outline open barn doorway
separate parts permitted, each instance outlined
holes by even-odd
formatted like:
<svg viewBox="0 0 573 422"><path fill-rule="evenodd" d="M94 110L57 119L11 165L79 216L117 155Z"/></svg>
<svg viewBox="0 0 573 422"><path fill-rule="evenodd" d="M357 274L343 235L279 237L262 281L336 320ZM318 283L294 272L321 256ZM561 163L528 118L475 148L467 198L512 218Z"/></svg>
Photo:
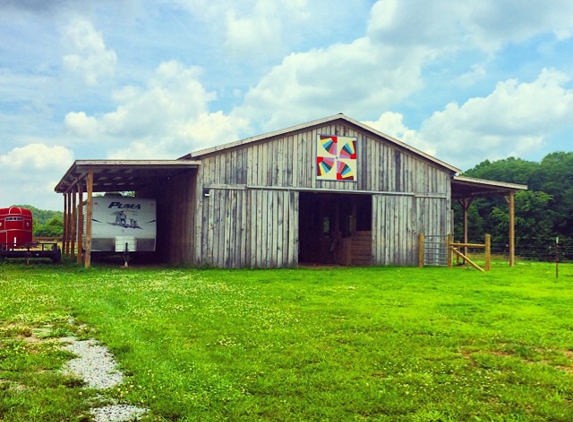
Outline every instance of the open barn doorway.
<svg viewBox="0 0 573 422"><path fill-rule="evenodd" d="M301 192L299 208L299 264L325 264L365 266L372 264L372 195L306 192Z"/></svg>

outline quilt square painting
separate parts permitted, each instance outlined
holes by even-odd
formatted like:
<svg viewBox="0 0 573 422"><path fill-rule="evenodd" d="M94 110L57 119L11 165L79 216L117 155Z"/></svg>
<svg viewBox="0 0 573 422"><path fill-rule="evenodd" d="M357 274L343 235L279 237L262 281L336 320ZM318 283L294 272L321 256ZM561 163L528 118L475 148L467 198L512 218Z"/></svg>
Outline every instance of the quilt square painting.
<svg viewBox="0 0 573 422"><path fill-rule="evenodd" d="M357 172L357 137L325 135L317 135L316 175L317 180L326 180L355 181Z"/></svg>

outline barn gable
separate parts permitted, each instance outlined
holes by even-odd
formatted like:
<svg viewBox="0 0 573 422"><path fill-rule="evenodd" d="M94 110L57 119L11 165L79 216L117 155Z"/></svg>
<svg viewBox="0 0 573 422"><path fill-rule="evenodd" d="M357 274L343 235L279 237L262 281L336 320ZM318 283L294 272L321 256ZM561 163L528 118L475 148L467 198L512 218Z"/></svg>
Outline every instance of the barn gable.
<svg viewBox="0 0 573 422"><path fill-rule="evenodd" d="M235 142L195 152L181 158L187 159L202 160L204 169L204 184L244 184L252 186L276 186L314 189L396 191L407 191L428 192L437 174L446 174L448 178L460 170L404 143L367 126L342 114L338 114L327 118ZM320 154L317 144L320 136L334 136L356 140L356 173L352 183L342 184L336 181L321 180L317 175L317 158Z"/></svg>
<svg viewBox="0 0 573 422"><path fill-rule="evenodd" d="M197 178L198 185L196 207L197 225L195 262L221 267L274 267L295 266L302 262L374 265L385 264L413 265L416 261L416 241L418 233L443 234L448 233L450 222L451 177L459 170L341 114L340 114L287 129L190 154L184 158L202 161ZM334 151L332 140L345 143L346 150Z"/></svg>

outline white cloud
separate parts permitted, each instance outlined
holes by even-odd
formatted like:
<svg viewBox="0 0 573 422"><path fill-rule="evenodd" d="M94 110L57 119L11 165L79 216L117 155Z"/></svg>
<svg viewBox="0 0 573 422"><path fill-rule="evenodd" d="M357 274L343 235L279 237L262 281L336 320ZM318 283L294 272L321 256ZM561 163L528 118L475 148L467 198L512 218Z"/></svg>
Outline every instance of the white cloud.
<svg viewBox="0 0 573 422"><path fill-rule="evenodd" d="M435 155L436 151L435 145L423 139L420 133L415 130L408 128L403 121L403 117L400 113L390 112L385 112L375 121L364 121L363 123L401 141L426 153L431 155Z"/></svg>
<svg viewBox="0 0 573 422"><path fill-rule="evenodd" d="M285 47L281 38L282 25L280 19L276 16L258 15L244 18L237 16L236 10L231 10L226 12L226 37L225 46L229 51L234 59L245 58L255 58L261 60L277 56L284 52Z"/></svg>
<svg viewBox="0 0 573 422"><path fill-rule="evenodd" d="M41 205L46 209L61 209L61 199L54 191L54 187L73 161L73 151L60 146L50 146L39 143L35 143L15 148L0 157L0 166L3 170L3 181L0 185L0 197L9 199L11 203L4 205L22 204Z"/></svg>
<svg viewBox="0 0 573 422"><path fill-rule="evenodd" d="M69 112L65 117L64 124L70 134L74 136L83 137L92 137L97 134L98 129L98 125L97 120L93 117L87 116L85 112Z"/></svg>
<svg viewBox="0 0 573 422"><path fill-rule="evenodd" d="M523 41L537 35L545 33L552 33L560 39L570 38L573 32L573 3L568 0L557 0L549 2L542 2L514 0L489 0L472 3L470 13L468 14L469 28L476 43L485 49L499 49L503 44Z"/></svg>
<svg viewBox="0 0 573 422"><path fill-rule="evenodd" d="M276 67L260 80L259 84L247 93L244 106L236 110L237 114L256 120L265 116L265 129L275 129L285 125L341 112L351 115L373 115L372 111L387 109L421 87L420 68L424 52L412 50L405 57L395 48L372 44L367 38L361 38L350 44L338 44L325 49L319 49L287 56L280 65Z"/></svg>
<svg viewBox="0 0 573 422"><path fill-rule="evenodd" d="M484 79L487 75L487 72L483 64L474 64L469 72L464 73L455 80L461 85L472 85L479 81Z"/></svg>
<svg viewBox="0 0 573 422"><path fill-rule="evenodd" d="M228 9L226 13L226 33L225 46L234 58L242 60L248 59L259 62L280 57L289 50L289 42L297 39L296 34L300 31L297 29L305 25L312 25L309 21L311 13L308 8L306 0L257 0L250 6L245 7L244 1L239 8Z"/></svg>
<svg viewBox="0 0 573 422"><path fill-rule="evenodd" d="M371 17L369 22L367 35L373 42L405 47L410 46L423 46L430 49L449 49L458 43L464 42L463 28L460 24L468 7L468 3L460 3L443 0L429 0L421 4L417 1L407 0L380 0L374 4L371 10Z"/></svg>
<svg viewBox="0 0 573 422"><path fill-rule="evenodd" d="M108 156L115 158L176 158L194 150L220 143L236 140L240 131L248 125L244 119L224 115L222 112L209 112L209 103L216 98L215 94L206 90L199 81L202 70L196 67L186 67L175 61L161 63L145 88L129 86L117 92L113 97L118 103L116 110L97 116L88 116L84 111L67 113L65 120L66 129L73 135L84 137L84 141L94 141L102 144L102 149L109 148Z"/></svg>
<svg viewBox="0 0 573 422"><path fill-rule="evenodd" d="M573 4L568 0L558 0L550 2L539 2L516 0L482 0L478 2L452 2L448 0L427 0L422 5L416 0L381 0L372 6L372 17L368 27L368 36L374 40L399 45L423 45L429 48L436 48L441 51L468 50L477 48L490 54L508 43L520 42L537 35L545 33L552 33L560 39L570 38L573 30Z"/></svg>
<svg viewBox="0 0 573 422"><path fill-rule="evenodd" d="M435 156L458 167L470 167L486 159L495 160L514 156L523 158L541 150L546 139L563 129L573 120L573 91L563 87L571 80L564 74L554 70L544 69L535 81L529 83L510 80L498 83L493 92L485 97L471 98L461 105L451 102L441 111L435 113L423 123L419 131L414 131L403 125L402 115L394 113L385 113L376 122L364 122L431 154L434 149Z"/></svg>
<svg viewBox="0 0 573 422"><path fill-rule="evenodd" d="M94 86L103 78L113 75L117 61L116 53L112 50L107 49L101 33L97 32L89 21L82 19L76 19L69 24L63 31L64 42L73 53L63 56L63 62L64 68L70 72L79 74L83 79L87 85Z"/></svg>
<svg viewBox="0 0 573 422"><path fill-rule="evenodd" d="M304 51L309 43L327 45L334 39L346 39L348 32L354 32L361 25L370 3L370 0L349 0L333 5L332 0L246 0L239 2L232 0L207 1L203 0L170 0L176 5L186 11L209 31L210 39L220 40L223 52L229 64L254 67L256 72L261 65L275 63L290 52Z"/></svg>
<svg viewBox="0 0 573 422"><path fill-rule="evenodd" d="M27 172L31 172L57 168L61 169L70 165L72 161L73 153L69 149L59 146L55 146L51 147L44 144L35 143L21 147L15 148L4 155L0 156L0 166L4 169L12 171L15 170L22 170Z"/></svg>

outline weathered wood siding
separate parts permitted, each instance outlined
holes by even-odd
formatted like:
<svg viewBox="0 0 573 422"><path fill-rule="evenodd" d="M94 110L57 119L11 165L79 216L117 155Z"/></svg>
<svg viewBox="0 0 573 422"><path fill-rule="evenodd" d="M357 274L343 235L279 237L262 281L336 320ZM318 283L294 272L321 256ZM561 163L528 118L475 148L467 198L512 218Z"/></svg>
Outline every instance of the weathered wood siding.
<svg viewBox="0 0 573 422"><path fill-rule="evenodd" d="M298 255L298 193L293 191L273 191L228 187L217 187L208 190L208 196L203 195L199 209L201 218L197 233L197 241L200 246L197 250L196 261L199 265L232 268L252 267L257 268L276 268L296 266Z"/></svg>
<svg viewBox="0 0 573 422"><path fill-rule="evenodd" d="M450 217L450 171L372 134L346 123L336 123L323 125L261 142L247 144L201 157L202 164L199 171L196 210L198 228L195 239L197 264L206 264L218 267L279 267L296 265L298 257L298 190L337 191L349 193L359 191L373 194L372 216L372 264L416 265L417 261L417 233L444 234L448 232ZM356 182L316 180L316 138L320 134L358 137L358 168ZM204 196L201 189L209 189L209 196Z"/></svg>
<svg viewBox="0 0 573 422"><path fill-rule="evenodd" d="M428 198L412 196L399 196L373 195L373 265L416 265L418 258L418 234L423 233L427 235L447 235L450 219L450 201L446 198Z"/></svg>
<svg viewBox="0 0 573 422"><path fill-rule="evenodd" d="M297 266L298 261L298 206L299 196L297 191L283 191L249 190L249 208L251 212L249 216L250 247L247 247L249 254L249 266L259 268L276 268Z"/></svg>

